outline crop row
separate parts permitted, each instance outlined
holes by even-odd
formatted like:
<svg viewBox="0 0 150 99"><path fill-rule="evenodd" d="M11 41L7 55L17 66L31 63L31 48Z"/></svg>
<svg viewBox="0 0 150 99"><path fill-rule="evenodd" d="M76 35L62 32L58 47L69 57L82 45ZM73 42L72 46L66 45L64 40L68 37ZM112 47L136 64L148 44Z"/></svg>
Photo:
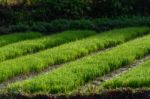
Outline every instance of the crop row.
<svg viewBox="0 0 150 99"><path fill-rule="evenodd" d="M137 59L140 58L145 57L143 56L149 53L150 53L150 35L147 35L147 36L128 42L116 47L109 51L99 53L93 56L91 56L85 57L79 60L66 64L59 68L44 74L19 82L17 82L8 86L8 92L13 93L39 93L49 93L53 94L60 93L65 93L73 90L83 85L87 82L91 80L92 80L98 76L102 76L107 73L111 71L126 65L131 64Z"/></svg>
<svg viewBox="0 0 150 99"><path fill-rule="evenodd" d="M35 32L28 32L26 33L17 33L6 35L4 35L0 36L0 47L5 45L20 41L30 39L36 38L42 36L42 34Z"/></svg>
<svg viewBox="0 0 150 99"><path fill-rule="evenodd" d="M124 73L118 77L117 77L105 82L102 86L105 88L115 88L124 87L139 88L146 87L150 87L150 75L149 77L150 73L150 60L147 61L140 65L135 68L134 68L129 71L125 73Z"/></svg>
<svg viewBox="0 0 150 99"><path fill-rule="evenodd" d="M84 38L88 36L96 34L95 32L91 31L65 31L67 32L60 33L53 35L43 37L36 39L30 40L26 40L21 42L10 44L6 46L0 48L0 62L4 61L5 60L13 58L27 54L36 52L44 49L53 47L64 43L80 39Z"/></svg>
<svg viewBox="0 0 150 99"><path fill-rule="evenodd" d="M25 56L17 58L10 60L5 61L1 63L0 64L0 82L4 81L10 78L18 75L21 74L33 72L37 72L42 70L50 65L58 64L73 60L78 58L79 57L84 56L90 53L95 51L100 50L113 46L115 46L129 40L145 34L146 32L147 34L149 30L150 29L145 27L141 28L137 27L136 28L132 28L118 29L99 34L95 36L90 37L85 39L73 42L67 43L69 44L64 44L57 47L51 48L44 51L42 51L38 53Z"/></svg>

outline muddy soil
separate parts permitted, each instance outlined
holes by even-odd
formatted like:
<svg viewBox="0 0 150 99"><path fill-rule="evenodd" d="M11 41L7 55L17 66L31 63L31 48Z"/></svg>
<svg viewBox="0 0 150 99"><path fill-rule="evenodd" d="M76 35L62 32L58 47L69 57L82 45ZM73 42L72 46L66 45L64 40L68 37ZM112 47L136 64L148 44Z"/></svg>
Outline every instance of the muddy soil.
<svg viewBox="0 0 150 99"><path fill-rule="evenodd" d="M61 95L57 96L51 95L41 95L43 94L28 96L30 95L26 96L28 95L0 95L0 99L150 99L150 90L140 90L124 89L119 89L115 90L105 90L100 93L93 93L86 95L87 94L81 95L82 94L70 95Z"/></svg>

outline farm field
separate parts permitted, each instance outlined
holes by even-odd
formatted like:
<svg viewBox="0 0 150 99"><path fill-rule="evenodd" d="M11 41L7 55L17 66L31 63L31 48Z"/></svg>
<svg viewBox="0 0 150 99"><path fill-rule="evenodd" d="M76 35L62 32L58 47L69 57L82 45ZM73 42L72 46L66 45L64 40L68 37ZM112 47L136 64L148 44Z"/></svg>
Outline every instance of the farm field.
<svg viewBox="0 0 150 99"><path fill-rule="evenodd" d="M150 0L0 0L0 99L150 99Z"/></svg>
<svg viewBox="0 0 150 99"><path fill-rule="evenodd" d="M46 97L45 99L59 99L59 96L64 95L64 99L66 99L71 95L80 94L82 99L83 91L85 95L98 94L102 94L106 90L110 92L113 90L119 91L124 90L137 90L142 92L149 91L150 83L150 69L150 28L145 26L141 27L130 27L126 28L114 29L107 31L102 32L98 32L86 30L71 30L51 35L44 36L38 32L35 37L34 32L21 36L21 34L8 35L0 36L1 42L5 36L5 43L2 42L0 49L0 98L14 98L19 97L19 99L24 99L23 97L36 99L36 96ZM96 83L93 88L93 82L97 82ZM108 75L112 73L112 76ZM89 97L85 99L91 99ZM10 35L12 40L10 40ZM92 83L90 86L90 81ZM96 79L101 78L98 80Z"/></svg>

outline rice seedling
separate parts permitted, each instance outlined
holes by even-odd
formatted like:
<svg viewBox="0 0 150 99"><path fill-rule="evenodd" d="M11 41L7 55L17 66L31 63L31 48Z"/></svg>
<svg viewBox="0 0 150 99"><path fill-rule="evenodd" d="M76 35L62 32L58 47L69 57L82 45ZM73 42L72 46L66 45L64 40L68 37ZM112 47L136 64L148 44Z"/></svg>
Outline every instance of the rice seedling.
<svg viewBox="0 0 150 99"><path fill-rule="evenodd" d="M0 62L1 62L5 60L14 58L24 55L34 53L39 51L42 50L53 47L60 45L64 43L65 43L77 40L82 39L89 36L96 34L97 33L93 31L89 31L83 30L85 31L81 31L77 30L79 31L67 31L60 33L52 35L39 38L31 40L27 40L11 44L8 45L0 48ZM25 36L26 38L26 35Z"/></svg>
<svg viewBox="0 0 150 99"><path fill-rule="evenodd" d="M25 40L30 39L41 37L43 35L41 33L33 32L29 32L25 33L16 33L4 35L0 36L0 47L8 44L15 43L16 42Z"/></svg>
<svg viewBox="0 0 150 99"><path fill-rule="evenodd" d="M111 71L119 68L122 66L129 65L127 64L132 64L136 59L141 58L145 55L150 53L150 35L147 35L147 36L139 38L129 42L123 44L117 47L116 47L109 51L99 53L93 56L88 56L76 61L66 64L59 68L44 74L19 82L12 84L7 87L7 90L11 93L15 92L16 93L37 93L41 92L46 94L47 93L55 94L60 93L66 93L75 89L83 85L87 82L97 77L98 76L102 76L107 73ZM36 64L28 66L27 65L22 66L22 64L17 66L12 66L11 70L7 72L3 72L3 76L4 77L9 74L17 73L21 73L23 71L28 71L28 68L35 70L41 69L44 65L40 64L40 63L44 62L44 60L48 59L48 58L41 60L38 56L36 60L36 63ZM64 54L63 56L62 60L64 58ZM5 69L3 70L7 70L9 69ZM1 75L2 73L2 72L0 72Z"/></svg>

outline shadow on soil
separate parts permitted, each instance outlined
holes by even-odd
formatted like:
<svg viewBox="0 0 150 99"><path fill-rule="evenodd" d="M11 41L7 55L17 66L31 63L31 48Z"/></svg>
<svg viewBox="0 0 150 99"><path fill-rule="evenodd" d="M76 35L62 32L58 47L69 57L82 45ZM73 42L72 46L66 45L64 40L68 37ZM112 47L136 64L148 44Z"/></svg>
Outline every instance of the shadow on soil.
<svg viewBox="0 0 150 99"><path fill-rule="evenodd" d="M150 90L136 90L136 91L131 90L127 89L129 90L113 90L109 91L111 90L104 91L98 94L96 94L92 93L94 94L84 95L79 94L75 95L61 95L57 96L51 95L41 95L43 94L29 96L25 95L8 95L10 94L4 95L0 95L0 99L150 99Z"/></svg>

